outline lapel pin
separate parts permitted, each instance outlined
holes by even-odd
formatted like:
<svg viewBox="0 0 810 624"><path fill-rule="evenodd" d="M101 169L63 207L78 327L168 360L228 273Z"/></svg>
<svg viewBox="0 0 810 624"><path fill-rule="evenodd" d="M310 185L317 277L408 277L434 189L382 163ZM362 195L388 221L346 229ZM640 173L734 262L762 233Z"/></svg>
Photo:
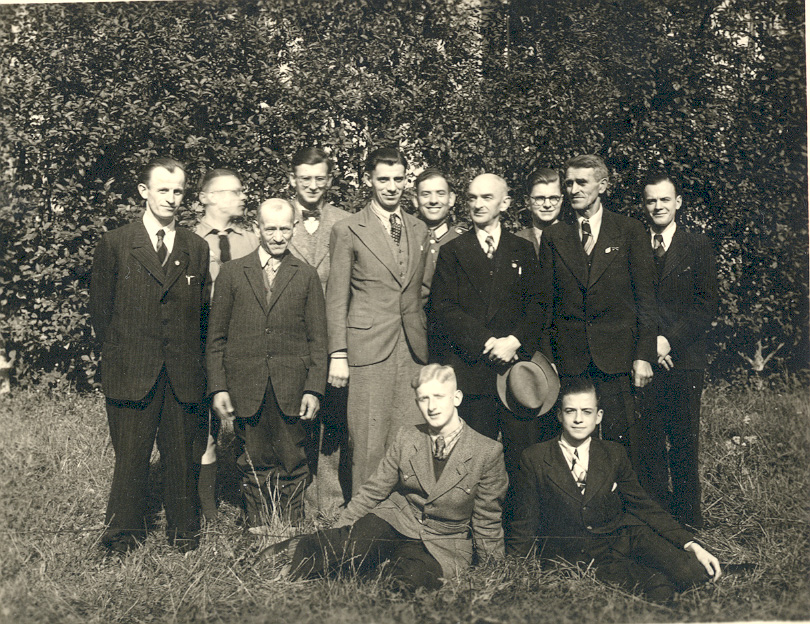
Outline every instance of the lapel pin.
<svg viewBox="0 0 810 624"><path fill-rule="evenodd" d="M187 283L190 287L192 279L196 278L195 277L194 275L186 275Z"/></svg>
<svg viewBox="0 0 810 624"><path fill-rule="evenodd" d="M179 260L175 260L175 266L179 266L180 265L180 261Z"/></svg>
<svg viewBox="0 0 810 624"><path fill-rule="evenodd" d="M608 247L605 249L605 253L607 254L612 252L613 251L617 251L620 249L617 247Z"/></svg>

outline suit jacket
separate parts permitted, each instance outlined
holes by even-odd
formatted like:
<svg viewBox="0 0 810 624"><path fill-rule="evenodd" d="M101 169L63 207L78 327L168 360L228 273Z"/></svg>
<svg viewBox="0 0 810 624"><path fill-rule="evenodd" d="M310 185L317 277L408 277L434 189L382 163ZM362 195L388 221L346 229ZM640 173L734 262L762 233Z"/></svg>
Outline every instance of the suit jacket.
<svg viewBox="0 0 810 624"><path fill-rule="evenodd" d="M424 296L427 297L430 291L437 264L439 251L443 245L453 240L466 231L465 227L460 225L453 225L448 222L448 229L441 237L437 238L434 230L429 229L428 247L428 256L426 260L424 279Z"/></svg>
<svg viewBox="0 0 810 624"><path fill-rule="evenodd" d="M717 313L718 299L718 290L715 259L709 240L702 234L689 232L677 226L671 244L665 255L658 281L657 300L659 323L658 334L666 337L671 346L673 362L676 369L703 369L706 365L706 335Z"/></svg>
<svg viewBox="0 0 810 624"><path fill-rule="evenodd" d="M481 559L487 556L501 557L504 553L503 530L501 521L502 505L508 483L501 444L482 435L465 425L438 481L435 480L430 438L426 424L400 429L373 476L366 482L341 514L337 526L352 524L371 511L405 536L422 540L430 554L439 562L446 579L455 576L471 564L474 545Z"/></svg>
<svg viewBox="0 0 810 624"><path fill-rule="evenodd" d="M535 236L534 230L531 226L520 230L515 234L519 237L531 242L535 250L535 254L539 256L539 244Z"/></svg>
<svg viewBox="0 0 810 624"><path fill-rule="evenodd" d="M269 377L281 411L289 417L298 416L303 392L309 392L322 395L325 388L327 368L325 311L323 293L315 269L289 253L283 257L274 280L269 301L257 250L242 258L225 263L218 278L210 316L206 360L209 377L209 392L228 391L238 416L246 418L255 414L261 407Z"/></svg>
<svg viewBox="0 0 810 624"><path fill-rule="evenodd" d="M181 403L196 403L202 401L205 394L205 379L203 357L205 314L209 299L209 248L203 240L185 228L177 227L173 249L165 265L161 266L142 219L104 234L95 251L91 280L89 310L91 323L102 346L101 369L103 391L109 399L140 402L151 389L164 366L174 392Z"/></svg>
<svg viewBox="0 0 810 624"><path fill-rule="evenodd" d="M591 360L605 374L629 373L634 360L656 361L657 313L655 303L655 268L649 237L639 221L603 210L601 229L593 249L591 269L579 238L576 224L560 222L545 230L540 242L540 260L542 289L546 302L542 349L545 355L555 361L561 374L576 375L583 372Z"/></svg>
<svg viewBox="0 0 810 624"><path fill-rule="evenodd" d="M536 538L542 538L537 550L546 558L561 556L573 562L589 560L588 547L596 541L615 535L625 526L646 525L680 548L695 538L651 499L640 485L627 457L624 447L614 442L592 439L585 492L581 494L564 457L557 438L531 446L523 452L516 480L517 519L512 525L512 532L507 546L510 553L525 556L530 552Z"/></svg>
<svg viewBox="0 0 810 624"><path fill-rule="evenodd" d="M322 209L317 230L311 235L307 231L301 220L300 214L297 214L298 221L294 228L294 235L290 243L289 248L293 255L306 261L317 270L323 291L326 292L326 286L330 270L329 249L331 230L335 223L349 216L351 214L330 204L325 204Z"/></svg>
<svg viewBox="0 0 810 624"><path fill-rule="evenodd" d="M400 278L399 266L385 238L387 234L375 214L368 207L336 223L332 229L330 244L331 266L326 295L329 344L329 353L347 349L349 365L362 366L378 363L388 358L393 351L402 328L415 358L424 364L427 360L426 322L421 292L427 245L427 229L424 223L410 215L402 212L403 241L407 241L407 268L404 278Z"/></svg>
<svg viewBox="0 0 810 624"><path fill-rule="evenodd" d="M489 260L480 245L473 228L441 248L430 299L431 327L446 337L448 349L438 360L455 367L459 388L467 394L496 394L496 369L482 353L486 341L492 337L499 338L513 334L521 343L522 356L530 358L538 346L543 316L537 262L532 246L526 241L502 229L500 241L493 260Z"/></svg>

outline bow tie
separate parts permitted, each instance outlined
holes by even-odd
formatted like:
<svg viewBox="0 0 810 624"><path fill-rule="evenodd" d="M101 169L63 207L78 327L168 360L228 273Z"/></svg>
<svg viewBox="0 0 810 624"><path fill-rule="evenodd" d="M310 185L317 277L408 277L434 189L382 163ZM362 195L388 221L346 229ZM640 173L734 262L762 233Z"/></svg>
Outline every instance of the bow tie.
<svg viewBox="0 0 810 624"><path fill-rule="evenodd" d="M302 214L302 217L304 220L312 218L313 219L320 219L320 210L310 210L302 208L301 210Z"/></svg>

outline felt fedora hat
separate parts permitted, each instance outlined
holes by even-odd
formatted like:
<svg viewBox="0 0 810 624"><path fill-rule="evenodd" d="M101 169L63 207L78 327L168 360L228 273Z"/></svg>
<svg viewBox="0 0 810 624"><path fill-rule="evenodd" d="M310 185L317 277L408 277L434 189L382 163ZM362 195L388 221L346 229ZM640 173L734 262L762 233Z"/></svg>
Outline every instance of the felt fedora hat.
<svg viewBox="0 0 810 624"><path fill-rule="evenodd" d="M531 419L546 413L550 410L556 401L560 390L560 382L557 374L548 359L541 352L536 352L530 361L519 361L497 376L497 389L500 400L514 415L521 419Z"/></svg>

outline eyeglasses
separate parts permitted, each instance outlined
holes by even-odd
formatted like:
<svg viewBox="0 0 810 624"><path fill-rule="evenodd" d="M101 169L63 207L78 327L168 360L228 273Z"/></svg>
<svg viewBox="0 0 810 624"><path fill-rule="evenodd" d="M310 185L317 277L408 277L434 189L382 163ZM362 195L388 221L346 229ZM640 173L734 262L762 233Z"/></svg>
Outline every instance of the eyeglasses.
<svg viewBox="0 0 810 624"><path fill-rule="evenodd" d="M309 186L314 181L318 187L325 187L329 179L329 178L325 176L297 176L296 174L295 178L298 182L305 186Z"/></svg>
<svg viewBox="0 0 810 624"><path fill-rule="evenodd" d="M244 189L219 189L221 190L209 191L207 192L210 194L225 193L229 195L234 198L246 195Z"/></svg>
<svg viewBox="0 0 810 624"><path fill-rule="evenodd" d="M547 202L553 205L557 204L561 201L562 197L561 195L554 195L552 196L530 196L531 203L538 206L543 205Z"/></svg>

